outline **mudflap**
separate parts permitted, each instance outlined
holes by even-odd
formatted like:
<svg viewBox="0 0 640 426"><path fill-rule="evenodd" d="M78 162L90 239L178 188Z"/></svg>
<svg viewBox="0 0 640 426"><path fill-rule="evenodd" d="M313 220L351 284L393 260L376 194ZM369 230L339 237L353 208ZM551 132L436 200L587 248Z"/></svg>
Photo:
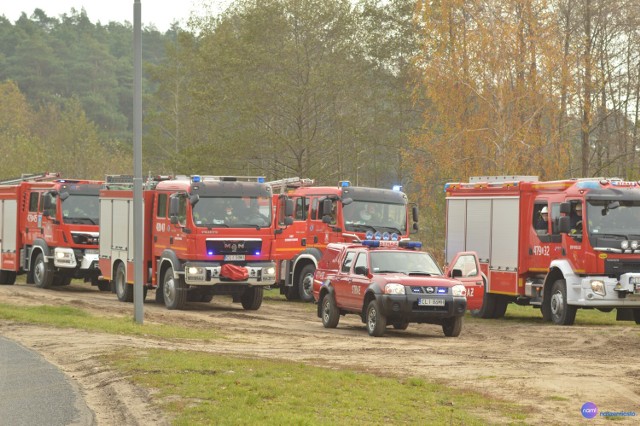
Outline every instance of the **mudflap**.
<svg viewBox="0 0 640 426"><path fill-rule="evenodd" d="M617 308L616 311L616 320L619 321L635 321L633 310L634 309L624 308Z"/></svg>

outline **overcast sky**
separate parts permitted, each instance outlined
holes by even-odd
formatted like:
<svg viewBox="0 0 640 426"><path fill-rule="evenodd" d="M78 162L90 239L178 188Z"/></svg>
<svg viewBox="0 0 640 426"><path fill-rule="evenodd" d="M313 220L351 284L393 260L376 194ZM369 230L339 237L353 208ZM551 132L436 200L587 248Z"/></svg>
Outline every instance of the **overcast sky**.
<svg viewBox="0 0 640 426"><path fill-rule="evenodd" d="M57 17L65 13L70 15L72 7L79 11L84 8L91 22L106 24L110 21L114 21L122 23L126 21L133 23L133 10L134 0L1 0L0 15L3 15L13 23L18 19L23 11L29 18L36 8L42 9L49 17ZM141 19L144 26L154 24L159 31L163 32L167 30L173 21L178 21L182 27L186 27L186 21L192 12L198 15L206 14L207 9L216 13L223 10L232 0L140 0L141 6ZM209 5L210 9L203 5Z"/></svg>

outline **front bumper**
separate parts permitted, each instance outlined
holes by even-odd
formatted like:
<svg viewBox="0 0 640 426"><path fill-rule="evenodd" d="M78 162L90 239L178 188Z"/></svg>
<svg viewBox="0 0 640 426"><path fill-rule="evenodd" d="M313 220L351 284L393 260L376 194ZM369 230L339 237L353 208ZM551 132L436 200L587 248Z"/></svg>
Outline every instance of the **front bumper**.
<svg viewBox="0 0 640 426"><path fill-rule="evenodd" d="M221 276L222 262L186 262L183 271L185 283L189 285L210 286L221 284L247 284L253 286L270 286L275 284L275 262L247 262L243 267L248 271L248 279L240 281L235 281Z"/></svg>
<svg viewBox="0 0 640 426"><path fill-rule="evenodd" d="M92 270L96 268L98 263L98 249L77 249L62 247L55 247L53 254L53 260L54 266L58 268L69 269Z"/></svg>
<svg viewBox="0 0 640 426"><path fill-rule="evenodd" d="M446 295L428 296L415 294L395 295L384 294L378 296L383 314L390 320L404 320L416 323L438 323L442 319L461 316L465 314L467 302L465 297L455 297L451 295ZM444 304L440 305L420 305L420 299L439 300L444 300Z"/></svg>
<svg viewBox="0 0 640 426"><path fill-rule="evenodd" d="M571 305L586 307L618 308L640 308L640 273L627 273L620 276L619 280L615 278L594 276L588 277L581 277L572 283L567 285L567 302Z"/></svg>

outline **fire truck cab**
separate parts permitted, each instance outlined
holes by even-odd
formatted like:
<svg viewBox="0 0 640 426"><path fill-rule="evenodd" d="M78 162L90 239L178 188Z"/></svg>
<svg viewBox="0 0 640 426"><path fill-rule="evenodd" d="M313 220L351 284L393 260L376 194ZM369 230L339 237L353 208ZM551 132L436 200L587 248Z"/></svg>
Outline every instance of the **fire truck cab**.
<svg viewBox="0 0 640 426"><path fill-rule="evenodd" d="M99 221L98 196L102 182L89 180L61 179L57 172L27 175L0 183L0 284L13 284L18 274L27 273L27 283L33 283L42 288L69 284L73 278L81 278L99 287L101 291L109 291L109 283L99 279L98 261Z"/></svg>
<svg viewBox="0 0 640 426"><path fill-rule="evenodd" d="M230 295L247 310L257 310L262 303L263 288L275 284L275 263L270 259L273 236L272 203L271 187L261 178L229 176L183 176L179 177L162 177L148 180L143 190L144 220L143 238L144 266L143 277L145 293L149 289L156 289L156 302L165 304L168 309L182 309L187 302L209 302L214 295ZM100 266L104 279L110 280L119 300L129 302L133 300L134 266L133 203L132 178L110 175L100 195L101 218Z"/></svg>
<svg viewBox="0 0 640 426"><path fill-rule="evenodd" d="M469 182L446 184L446 260L450 261L458 252L472 250L478 254L486 286L482 307L474 313L484 318L502 317L509 302L540 307L544 319L562 325L572 325L578 308L594 308L607 312L616 309L618 320L634 320L640 324L640 183L601 178L576 179L542 182L531 176L471 178Z"/></svg>
<svg viewBox="0 0 640 426"><path fill-rule="evenodd" d="M398 190L394 190L351 186L349 181L341 181L338 186L314 186L313 179L302 179L298 177L269 182L273 188L277 222L279 226L275 236L273 256L277 264L277 274L276 281L281 293L288 299L301 299L309 302L313 301L313 276L324 249L329 243L361 241L367 232L389 236L395 233L399 240L408 239L409 235L418 229L417 220L418 214L416 205L410 208L406 194ZM289 225L286 221L287 202L291 205L293 220Z"/></svg>

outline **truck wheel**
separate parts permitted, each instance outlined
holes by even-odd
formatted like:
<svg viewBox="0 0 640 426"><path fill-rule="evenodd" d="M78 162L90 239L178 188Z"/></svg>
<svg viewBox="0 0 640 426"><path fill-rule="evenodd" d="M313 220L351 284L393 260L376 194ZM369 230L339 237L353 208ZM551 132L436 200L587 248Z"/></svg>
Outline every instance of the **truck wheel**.
<svg viewBox="0 0 640 426"><path fill-rule="evenodd" d="M263 296L263 287L248 287L245 291L241 297L241 304L245 310L258 310L262 304Z"/></svg>
<svg viewBox="0 0 640 426"><path fill-rule="evenodd" d="M386 326L387 321L380 308L380 306L377 300L373 299L369 303L367 307L366 320L367 330L370 336L379 337L383 336Z"/></svg>
<svg viewBox="0 0 640 426"><path fill-rule="evenodd" d="M118 299L122 302L133 302L133 286L128 284L126 280L126 272L125 267L123 263L119 263L116 270L113 286Z"/></svg>
<svg viewBox="0 0 640 426"><path fill-rule="evenodd" d="M393 328L397 330L405 330L408 328L409 322L405 320L403 321L394 321L392 325L393 325Z"/></svg>
<svg viewBox="0 0 640 426"><path fill-rule="evenodd" d="M300 274L298 289L299 289L299 295L300 299L304 302L313 302L313 280L315 269L314 265L310 264L303 267Z"/></svg>
<svg viewBox="0 0 640 426"><path fill-rule="evenodd" d="M182 276L177 279L174 278L173 270L170 266L165 272L162 286L165 306L170 310L181 309L183 308L186 302L187 290Z"/></svg>
<svg viewBox="0 0 640 426"><path fill-rule="evenodd" d="M634 308L633 310L632 308L633 316L634 320L636 324L640 324L640 309L636 308Z"/></svg>
<svg viewBox="0 0 640 426"><path fill-rule="evenodd" d="M495 300L494 302L495 308L492 319L493 318L495 319L499 318L503 318L506 312L508 306L508 302L505 298L504 296L496 295L495 296Z"/></svg>
<svg viewBox="0 0 640 426"><path fill-rule="evenodd" d="M571 325L574 323L577 310L576 306L571 306L567 304L566 286L566 281L562 279L554 282L550 299L550 312L553 323L557 325Z"/></svg>
<svg viewBox="0 0 640 426"><path fill-rule="evenodd" d="M45 263L44 259L44 254L41 252L39 252L35 260L33 268L34 270L34 282L37 287L42 288L50 288L53 282L54 273L53 268L50 263Z"/></svg>
<svg viewBox="0 0 640 426"><path fill-rule="evenodd" d="M328 293L323 297L321 308L322 321L324 328L336 328L339 322L340 316L339 310L336 304L334 296Z"/></svg>
<svg viewBox="0 0 640 426"><path fill-rule="evenodd" d="M285 287L284 292L284 294L287 300L298 300L300 296L299 295L298 287L296 286L292 286L288 287Z"/></svg>
<svg viewBox="0 0 640 426"><path fill-rule="evenodd" d="M458 337L461 333L463 322L463 317L462 316L458 317L448 318L443 321L442 326L443 332L446 337Z"/></svg>
<svg viewBox="0 0 640 426"><path fill-rule="evenodd" d="M15 271L0 270L0 285L13 285L15 282L17 274Z"/></svg>
<svg viewBox="0 0 640 426"><path fill-rule="evenodd" d="M107 280L98 280L97 282L97 286L100 292L105 292L111 291L111 285L109 281Z"/></svg>

